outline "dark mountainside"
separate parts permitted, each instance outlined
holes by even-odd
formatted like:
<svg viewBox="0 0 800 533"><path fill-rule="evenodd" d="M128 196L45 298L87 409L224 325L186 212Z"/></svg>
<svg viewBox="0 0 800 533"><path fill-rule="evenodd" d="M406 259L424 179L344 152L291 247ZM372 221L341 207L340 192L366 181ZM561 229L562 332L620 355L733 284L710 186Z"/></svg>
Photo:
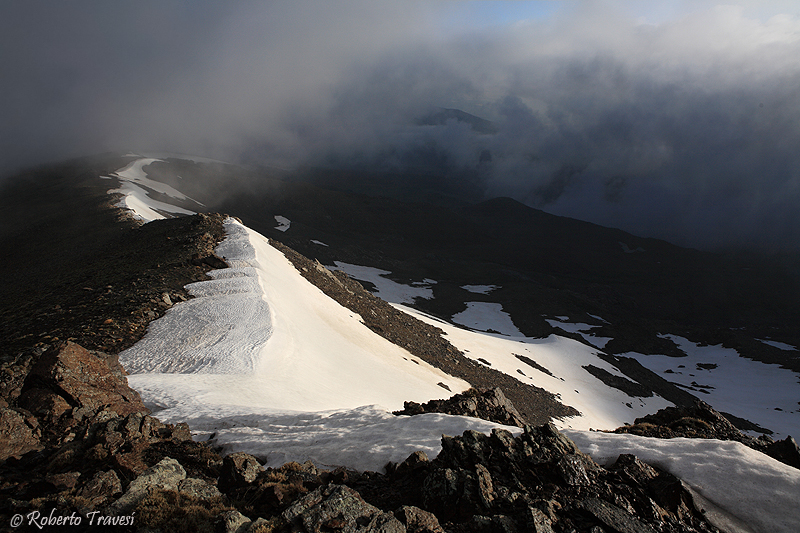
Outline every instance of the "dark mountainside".
<svg viewBox="0 0 800 533"><path fill-rule="evenodd" d="M0 523L4 528L13 514L56 509L59 516L84 515L81 526L68 527L72 531L99 529L88 526L88 513L96 512L122 531L445 531L628 532L715 531L679 480L626 455L607 468L599 466L550 425L528 426L519 438L498 430L490 436L475 433L443 438L443 452L432 461L419 452L382 473L320 470L309 464L289 463L278 469L263 469L252 455L235 454L222 458L205 444L192 442L187 425L164 425L150 415L135 391L129 389L115 355L142 336L147 323L187 295L182 287L220 264L212 249L222 237L222 215L197 215L138 225L108 201L110 182L96 178L123 166L117 157L87 159L32 171L18 181L4 183L0 196L3 248L15 252L2 266L3 280L0 311L6 334L2 347L0 405ZM496 393L476 391L434 406L406 406L413 410L457 408L468 414L510 422L521 415ZM387 309L344 275L320 270L314 261L281 247L306 277L333 294L345 286L360 303L351 305L382 312ZM295 235L303 236L302 212L313 212L317 200L323 219L336 201L372 203L370 198L332 195L302 185L307 205L296 196L295 212L268 212L290 217ZM390 320L370 325L403 343L418 326ZM341 247L356 257L375 257L378 253L369 241L357 248L355 234L344 234ZM329 233L312 235L333 246L338 222L329 224ZM667 417L657 422L667 429L681 425ZM736 430L727 429L709 436L730 439ZM459 356L444 345L444 358ZM418 207L420 216L430 219L430 211ZM411 346L422 354L435 348ZM384 243L395 252L394 244L390 236ZM271 237L278 233L268 227L263 232ZM365 214L353 212L354 223ZM276 191L287 184L275 180Z"/></svg>

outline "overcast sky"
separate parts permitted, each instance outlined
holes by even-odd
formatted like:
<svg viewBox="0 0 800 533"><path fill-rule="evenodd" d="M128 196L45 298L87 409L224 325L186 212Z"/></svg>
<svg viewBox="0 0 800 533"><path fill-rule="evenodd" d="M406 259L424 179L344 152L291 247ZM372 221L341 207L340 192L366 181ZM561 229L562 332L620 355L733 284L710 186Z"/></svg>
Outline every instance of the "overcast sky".
<svg viewBox="0 0 800 533"><path fill-rule="evenodd" d="M710 1L527 2L215 2L209 1L65 2L0 0L0 170L6 172L28 164L114 149L169 151L290 167L334 161L361 161L400 171L413 153L433 149L451 170L462 169L476 180L486 196L508 195L541 209L705 249L736 244L797 249L800 237L800 2L740 2L723 6ZM497 133L485 136L456 121L425 127L414 121L437 107L458 108L495 122Z"/></svg>

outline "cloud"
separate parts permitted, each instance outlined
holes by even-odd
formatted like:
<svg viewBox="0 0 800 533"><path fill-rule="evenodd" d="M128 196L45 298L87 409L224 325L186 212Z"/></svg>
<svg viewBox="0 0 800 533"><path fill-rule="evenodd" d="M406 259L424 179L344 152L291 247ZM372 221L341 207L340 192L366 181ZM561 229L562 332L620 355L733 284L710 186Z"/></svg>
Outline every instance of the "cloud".
<svg viewBox="0 0 800 533"><path fill-rule="evenodd" d="M464 13L462 2L293 2L289 3L141 2L126 4L81 1L62 3L31 1L0 6L0 75L7 81L0 89L0 157L6 170L44 160L114 149L173 151L286 166L305 164L371 167L394 172L427 170L438 175L438 187L456 194L467 179L471 194L507 195L549 211L704 248L743 244L777 248L800 247L800 65L800 22L797 12L764 13L761 2L719 7L707 2L689 3L691 9L647 10L643 3L569 2L553 14L511 24L453 26L454 13ZM458 108L492 121L498 132L487 135L454 118L435 125L418 120L440 108Z"/></svg>

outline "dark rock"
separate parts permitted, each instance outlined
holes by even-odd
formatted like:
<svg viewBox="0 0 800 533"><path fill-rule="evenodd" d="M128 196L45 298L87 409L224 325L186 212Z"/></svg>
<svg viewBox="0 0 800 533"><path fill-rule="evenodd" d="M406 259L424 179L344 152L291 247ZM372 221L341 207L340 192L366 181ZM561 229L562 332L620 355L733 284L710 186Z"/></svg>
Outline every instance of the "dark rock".
<svg viewBox="0 0 800 533"><path fill-rule="evenodd" d="M282 513L282 518L292 526L293 531L304 531L310 533L318 533L331 530L338 530L344 533L359 532L405 533L406 528L393 514L384 512L365 502L357 492L345 486L339 485L330 485L315 490L293 504Z"/></svg>
<svg viewBox="0 0 800 533"><path fill-rule="evenodd" d="M765 452L768 455L786 464L800 469L800 448L794 438L788 435L784 440L774 442L766 447Z"/></svg>
<svg viewBox="0 0 800 533"><path fill-rule="evenodd" d="M105 505L110 502L112 498L116 497L122 493L122 483L114 470L98 471L90 481L79 490L77 494L88 501L84 510L90 511Z"/></svg>
<svg viewBox="0 0 800 533"><path fill-rule="evenodd" d="M771 438L764 436L757 439L744 434L728 419L731 415L725 415L715 410L705 402L698 400L691 406L668 407L660 410L656 413L636 419L633 425L617 428L614 433L626 433L659 438L673 438L677 437L700 438L737 441L766 454L788 465L800 468L800 449L792 437L788 437L784 441L772 442ZM737 424L742 425L741 419L736 419Z"/></svg>
<svg viewBox="0 0 800 533"><path fill-rule="evenodd" d="M591 515L613 531L620 533L656 533L654 529L648 525L641 522L624 510L608 502L595 498L589 498L579 504L579 508L589 512Z"/></svg>
<svg viewBox="0 0 800 533"><path fill-rule="evenodd" d="M420 404L413 402L404 402L404 410L395 412L394 415L414 415L433 412L474 417L491 421L506 425L522 427L526 426L526 421L504 394L500 388L496 387L491 389L482 390L470 389L461 394L457 394L446 400L432 400L424 404Z"/></svg>
<svg viewBox="0 0 800 533"><path fill-rule="evenodd" d="M253 483L263 468L254 456L241 452L227 455L223 460L222 467L219 479L219 485L221 490L225 491L248 484Z"/></svg>

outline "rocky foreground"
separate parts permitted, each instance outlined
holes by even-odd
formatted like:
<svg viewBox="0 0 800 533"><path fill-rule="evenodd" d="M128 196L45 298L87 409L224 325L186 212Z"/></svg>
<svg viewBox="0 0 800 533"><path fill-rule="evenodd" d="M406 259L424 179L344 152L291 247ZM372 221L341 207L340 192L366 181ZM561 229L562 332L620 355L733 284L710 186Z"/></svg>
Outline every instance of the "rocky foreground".
<svg viewBox="0 0 800 533"><path fill-rule="evenodd" d="M319 470L311 464L289 463L277 469L264 469L253 456L236 452L223 458L205 444L192 441L187 425L165 425L149 414L136 392L129 388L115 357L90 351L70 342L62 342L43 352L29 368L18 397L0 412L2 524L10 524L15 515L24 517L23 526L50 525L72 518L71 526L86 529L111 524L128 531L397 531L428 532L451 531L617 531L621 532L714 531L679 480L625 455L607 469L598 465L551 425L527 426L519 438L499 429L489 436L475 432L443 437L443 451L433 461L418 451L402 463L387 465L386 473ZM478 413L490 408L506 421L520 415L503 410L502 392L471 392L452 401Z"/></svg>

